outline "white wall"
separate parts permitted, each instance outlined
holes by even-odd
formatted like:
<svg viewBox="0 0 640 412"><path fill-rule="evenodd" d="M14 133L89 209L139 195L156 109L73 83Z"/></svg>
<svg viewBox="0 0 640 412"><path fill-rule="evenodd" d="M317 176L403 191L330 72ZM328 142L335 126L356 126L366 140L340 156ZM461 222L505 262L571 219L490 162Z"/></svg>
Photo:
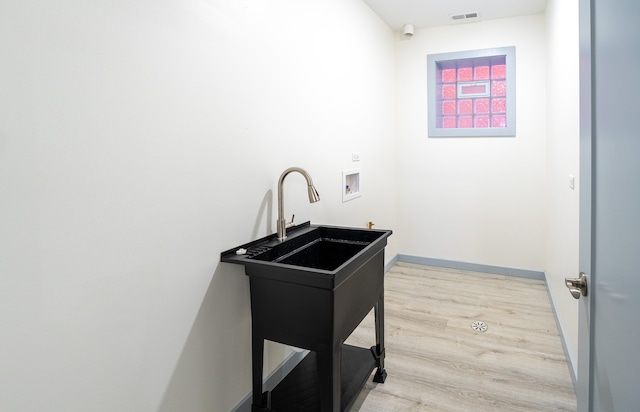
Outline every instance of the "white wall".
<svg viewBox="0 0 640 412"><path fill-rule="evenodd" d="M578 305L568 292L564 284L564 277L578 277L579 215L579 44L578 0L549 0L546 11L547 29L548 70L547 121L547 218L546 275L548 285L575 374L577 366ZM571 190L568 183L569 174L575 176L575 189Z"/></svg>
<svg viewBox="0 0 640 412"><path fill-rule="evenodd" d="M219 252L274 232L276 179L287 166L300 165L310 172L323 200L309 206L302 177L293 175L286 180L286 215L296 213L296 220L364 227L370 219L380 228L395 228L394 35L360 0L291 1L281 0L189 0L84 2L71 0L1 2L0 7L0 286L0 409L8 411L82 411L229 410L250 391L250 319L247 280L241 267L219 263ZM362 167L364 196L345 204L341 203L341 169ZM270 345L266 369L271 371L289 352L284 346ZM391 237L386 257L396 255L396 237ZM360 151L362 162L351 163L351 151Z"/></svg>
<svg viewBox="0 0 640 412"><path fill-rule="evenodd" d="M403 254L462 262L538 271L545 270L545 175L546 97L545 93L546 69L545 21L543 15L531 16L417 30L412 39L399 38L397 45L397 63L398 173L399 252ZM504 138L427 138L427 94L426 59L427 54L488 48L516 46L516 74L517 136Z"/></svg>

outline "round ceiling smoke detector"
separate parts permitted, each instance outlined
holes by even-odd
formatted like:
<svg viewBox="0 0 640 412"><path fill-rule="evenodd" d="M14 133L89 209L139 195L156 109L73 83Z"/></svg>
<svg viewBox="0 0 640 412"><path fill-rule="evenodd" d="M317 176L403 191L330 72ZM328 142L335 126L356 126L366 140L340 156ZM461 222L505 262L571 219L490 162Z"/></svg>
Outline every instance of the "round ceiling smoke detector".
<svg viewBox="0 0 640 412"><path fill-rule="evenodd" d="M412 24L405 24L403 27L403 32L405 37L412 37L414 34L414 25Z"/></svg>

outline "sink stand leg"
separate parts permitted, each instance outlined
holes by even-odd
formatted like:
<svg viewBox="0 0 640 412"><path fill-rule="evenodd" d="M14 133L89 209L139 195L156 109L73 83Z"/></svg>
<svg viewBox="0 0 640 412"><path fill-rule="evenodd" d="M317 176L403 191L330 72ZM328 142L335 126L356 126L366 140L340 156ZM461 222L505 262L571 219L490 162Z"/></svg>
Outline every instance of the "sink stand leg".
<svg viewBox="0 0 640 412"><path fill-rule="evenodd" d="M317 353L319 378L320 382L320 412L336 412L341 410L341 367L342 345L340 344L335 348L327 348L329 347L320 348Z"/></svg>
<svg viewBox="0 0 640 412"><path fill-rule="evenodd" d="M252 339L252 387L253 391L252 398L252 407L251 412L267 412L271 410L270 393L266 391L263 395L263 387L262 383L263 379L264 338L257 336L254 330L254 335Z"/></svg>
<svg viewBox="0 0 640 412"><path fill-rule="evenodd" d="M371 348L372 351L376 359L377 370L372 381L383 384L387 376L387 373L384 366L385 351L384 340L384 292L382 292L374 308L375 328L376 346Z"/></svg>

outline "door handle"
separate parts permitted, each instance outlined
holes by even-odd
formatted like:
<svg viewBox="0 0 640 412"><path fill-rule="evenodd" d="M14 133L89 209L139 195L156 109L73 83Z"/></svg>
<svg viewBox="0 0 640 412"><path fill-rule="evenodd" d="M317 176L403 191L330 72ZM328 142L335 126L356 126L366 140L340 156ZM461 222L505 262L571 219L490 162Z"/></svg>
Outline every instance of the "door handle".
<svg viewBox="0 0 640 412"><path fill-rule="evenodd" d="M579 299L581 295L583 296L587 296L587 282L585 273L581 272L579 278L565 278L565 286L569 289L571 294L575 299Z"/></svg>

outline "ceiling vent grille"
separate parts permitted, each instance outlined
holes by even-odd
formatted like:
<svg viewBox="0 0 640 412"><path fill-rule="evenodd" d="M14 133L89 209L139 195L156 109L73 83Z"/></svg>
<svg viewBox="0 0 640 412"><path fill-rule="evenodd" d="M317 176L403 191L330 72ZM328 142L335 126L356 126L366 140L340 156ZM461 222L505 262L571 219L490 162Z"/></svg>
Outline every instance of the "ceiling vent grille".
<svg viewBox="0 0 640 412"><path fill-rule="evenodd" d="M461 13L450 15L450 18L455 21L461 21L477 19L479 17L479 13L477 12L468 12L464 13Z"/></svg>

